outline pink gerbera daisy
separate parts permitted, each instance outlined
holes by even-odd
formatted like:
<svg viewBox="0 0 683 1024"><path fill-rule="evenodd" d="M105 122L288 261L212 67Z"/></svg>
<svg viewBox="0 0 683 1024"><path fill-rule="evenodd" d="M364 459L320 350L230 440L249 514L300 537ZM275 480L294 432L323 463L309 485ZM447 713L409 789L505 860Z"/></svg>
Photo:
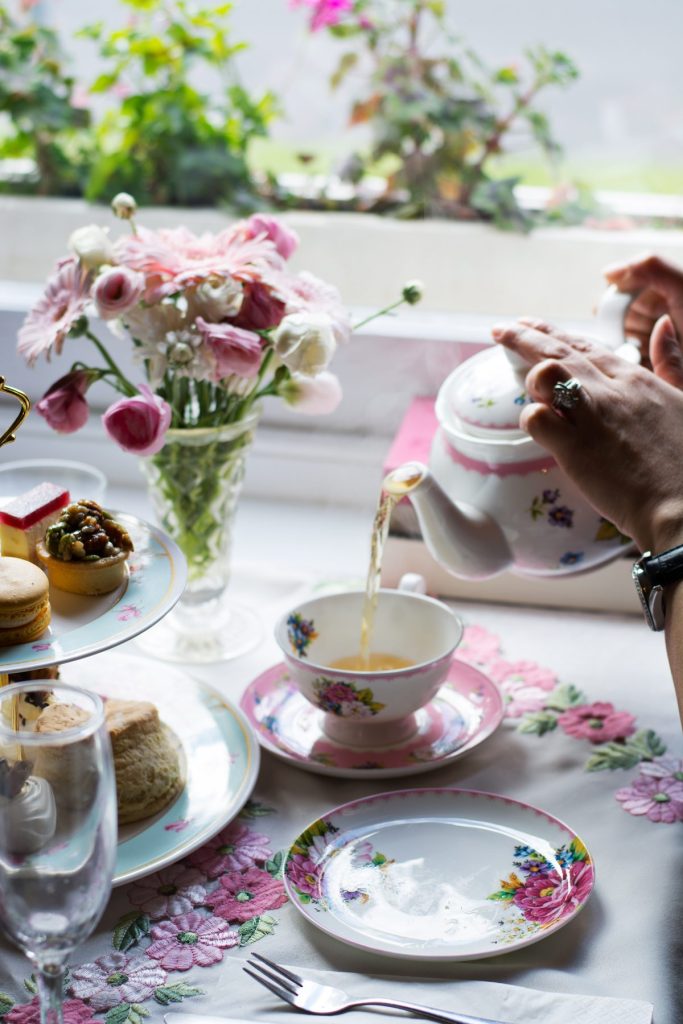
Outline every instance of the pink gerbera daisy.
<svg viewBox="0 0 683 1024"><path fill-rule="evenodd" d="M49 359L52 349L59 355L66 337L73 326L83 313L90 296L91 278L75 258L68 258L60 263L57 270L48 280L45 291L28 315L18 333L18 350L32 366L43 353Z"/></svg>
<svg viewBox="0 0 683 1024"><path fill-rule="evenodd" d="M288 902L283 883L266 872L255 867L242 872L229 874L222 877L218 887L209 898L209 903L215 914L230 922L244 922L267 911L279 908Z"/></svg>
<svg viewBox="0 0 683 1024"><path fill-rule="evenodd" d="M515 891L514 902L526 919L537 922L543 927L547 927L575 911L588 898L593 884L593 868L589 861L578 861L571 864L568 870L556 871L530 876L524 885Z"/></svg>
<svg viewBox="0 0 683 1024"><path fill-rule="evenodd" d="M188 970L194 966L210 966L221 961L225 949L237 946L239 939L237 932L229 928L225 921L218 917L205 917L197 911L169 920L163 921L152 927L150 934L153 941L146 951L147 956L159 962L160 966L167 970Z"/></svg>
<svg viewBox="0 0 683 1024"><path fill-rule="evenodd" d="M251 868L254 864L265 862L272 854L269 837L252 830L240 823L233 823L219 833L202 847L191 854L189 858L191 865L200 869L212 880L224 873Z"/></svg>
<svg viewBox="0 0 683 1024"><path fill-rule="evenodd" d="M568 734L578 739L586 739L593 743L607 742L627 737L635 731L635 717L628 712L616 710L610 702L595 702L591 704L578 705L570 708L557 717L558 724Z"/></svg>

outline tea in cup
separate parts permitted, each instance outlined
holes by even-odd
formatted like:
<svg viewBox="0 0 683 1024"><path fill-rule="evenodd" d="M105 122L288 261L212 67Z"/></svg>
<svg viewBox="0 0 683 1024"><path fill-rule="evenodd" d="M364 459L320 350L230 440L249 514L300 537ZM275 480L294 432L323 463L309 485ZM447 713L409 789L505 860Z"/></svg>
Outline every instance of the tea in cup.
<svg viewBox="0 0 683 1024"><path fill-rule="evenodd" d="M343 745L363 748L384 746L404 741L418 729L415 713L435 696L447 675L453 654L462 637L462 621L442 602L421 594L399 590L379 590L375 614L372 648L366 659L359 651L359 628L366 594L358 590L312 597L284 614L276 625L275 634L291 676L304 697L323 713L322 728L329 738Z"/></svg>

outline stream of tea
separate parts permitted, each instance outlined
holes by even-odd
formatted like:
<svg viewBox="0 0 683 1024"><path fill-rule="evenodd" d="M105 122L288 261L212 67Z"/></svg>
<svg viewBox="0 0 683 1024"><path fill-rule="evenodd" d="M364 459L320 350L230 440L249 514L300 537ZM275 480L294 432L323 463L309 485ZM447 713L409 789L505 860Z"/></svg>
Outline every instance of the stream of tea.
<svg viewBox="0 0 683 1024"><path fill-rule="evenodd" d="M359 671L386 671L410 666L415 663L407 659L388 653L375 652L371 650L380 585L384 550L389 529L392 512L400 500L422 481L425 471L420 467L409 463L391 472L383 481L378 504L373 521L370 548L370 559L362 611L360 634L360 654L335 660L333 667Z"/></svg>

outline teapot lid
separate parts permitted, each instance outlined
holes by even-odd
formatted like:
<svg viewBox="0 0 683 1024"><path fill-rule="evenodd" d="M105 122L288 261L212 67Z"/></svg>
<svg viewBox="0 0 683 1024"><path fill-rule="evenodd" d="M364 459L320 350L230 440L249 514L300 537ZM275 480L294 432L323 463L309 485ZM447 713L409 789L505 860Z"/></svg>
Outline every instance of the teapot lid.
<svg viewBox="0 0 683 1024"><path fill-rule="evenodd" d="M443 383L437 401L437 413L442 426L477 437L504 440L528 439L528 435L519 428L519 416L524 405L530 403L525 386L525 377L530 367L512 352L496 345L464 361Z"/></svg>

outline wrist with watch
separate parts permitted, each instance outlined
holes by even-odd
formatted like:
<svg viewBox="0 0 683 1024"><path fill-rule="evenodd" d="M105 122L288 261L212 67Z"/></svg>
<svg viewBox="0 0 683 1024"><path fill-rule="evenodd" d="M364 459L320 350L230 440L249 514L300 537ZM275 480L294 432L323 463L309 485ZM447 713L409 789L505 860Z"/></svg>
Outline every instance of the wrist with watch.
<svg viewBox="0 0 683 1024"><path fill-rule="evenodd" d="M665 621L665 597L664 588L668 585L683 580L683 544L653 556L648 550L635 563L632 570L632 576L643 610L646 621L651 630L660 631L664 629Z"/></svg>

